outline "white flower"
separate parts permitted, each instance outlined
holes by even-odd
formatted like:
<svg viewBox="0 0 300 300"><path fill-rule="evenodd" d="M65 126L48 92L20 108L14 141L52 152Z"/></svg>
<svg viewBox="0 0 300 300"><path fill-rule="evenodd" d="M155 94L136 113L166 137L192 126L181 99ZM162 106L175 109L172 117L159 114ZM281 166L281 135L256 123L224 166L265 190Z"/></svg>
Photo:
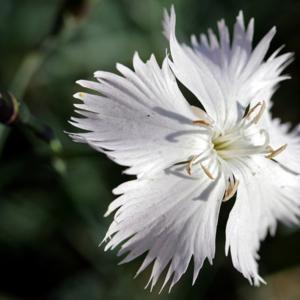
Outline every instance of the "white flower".
<svg viewBox="0 0 300 300"><path fill-rule="evenodd" d="M300 139L297 129L289 133L289 126L271 119L270 108L272 104L270 99L278 83L288 77L280 74L291 59L292 53L279 54L280 49L264 60L265 56L276 30L272 28L253 50L252 47L254 23L252 18L245 29L242 12L238 15L231 43L228 30L223 20L218 23L219 39L211 30L197 38L192 35L192 47L178 43L175 35L175 13L173 7L169 16L166 12L164 23L164 33L169 38L172 61L165 57L161 69L153 56L144 64L136 53L133 60L133 71L122 65L116 64L121 76L101 71L95 73L98 82L79 80L80 85L93 91L93 93L79 93L74 96L84 102L75 105L83 118L72 118L73 125L88 132L71 134L75 141L87 143L119 164L129 167L125 173L136 175L137 179L124 183L115 189L114 193L120 196L109 206L106 216L115 211L114 219L105 238L107 251L121 244L120 255L128 253L122 262L128 262L147 252L146 257L137 274L154 262L149 282L151 290L166 267L167 271L162 288L170 281L170 289L186 271L192 257L194 264L194 282L206 258L211 264L215 254L215 240L218 217L221 204L236 195L236 199L227 223L226 234L226 254L230 251L234 267L238 270L252 283L258 285L264 280L259 276L257 260L260 242L268 233L275 234L277 220L287 224L297 224L300 213L299 201ZM173 73L198 99L205 110L189 105L181 93Z"/></svg>

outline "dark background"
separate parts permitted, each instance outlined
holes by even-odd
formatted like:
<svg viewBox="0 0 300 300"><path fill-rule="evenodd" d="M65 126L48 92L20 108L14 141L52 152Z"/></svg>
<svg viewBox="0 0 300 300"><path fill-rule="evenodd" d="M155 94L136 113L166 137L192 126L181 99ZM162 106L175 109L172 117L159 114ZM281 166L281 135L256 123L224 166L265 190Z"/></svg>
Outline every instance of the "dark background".
<svg viewBox="0 0 300 300"><path fill-rule="evenodd" d="M247 21L254 15L256 23L255 42L275 24L279 31L272 44L271 52L284 43L287 51L295 51L296 61L286 70L294 78L283 83L274 97L274 114L295 124L299 121L300 67L298 58L300 54L300 1L262 0L241 1L235 0L179 0L175 1L141 0L66 1L60 0L0 0L0 88L12 92L29 107L32 113L42 122L51 126L62 146L49 145L37 137L25 126L8 127L0 126L0 300L47 299L51 300L146 299L209 299L300 300L300 230L280 227L275 238L269 238L262 244L260 268L261 273L268 282L267 286L258 289L249 286L248 282L232 267L231 260L224 255L224 230L227 216L233 202L224 205L218 229L217 250L214 266L205 265L194 287L191 287L191 269L169 295L165 291L159 297L156 290L152 293L143 289L149 275L148 270L137 279L132 279L142 259L123 266L117 266L118 259L114 253L104 253L103 247L97 248L111 220L102 218L108 204L113 200L111 189L129 178L121 174L122 169L86 145L74 144L62 130L73 130L67 122L72 113L72 94L80 89L74 83L76 79L90 78L95 70L114 70L116 61L131 66L132 55L136 49L145 60L152 52L162 61L167 44L161 34L161 23L162 9L175 3L178 23L177 29L180 40L188 40L189 34L204 31L209 25L214 28L217 20L224 16L231 27L239 10L243 9Z"/></svg>

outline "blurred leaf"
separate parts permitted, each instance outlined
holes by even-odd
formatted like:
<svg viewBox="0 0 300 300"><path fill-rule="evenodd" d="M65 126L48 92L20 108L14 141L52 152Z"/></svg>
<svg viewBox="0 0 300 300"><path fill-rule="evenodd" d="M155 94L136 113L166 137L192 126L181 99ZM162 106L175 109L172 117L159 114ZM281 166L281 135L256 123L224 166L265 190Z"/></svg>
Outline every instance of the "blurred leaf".
<svg viewBox="0 0 300 300"><path fill-rule="evenodd" d="M96 275L92 273L82 273L71 278L64 283L54 294L50 296L50 299L61 300L83 300L81 299L97 300L102 299L103 292L102 291L102 281L98 280Z"/></svg>
<svg viewBox="0 0 300 300"><path fill-rule="evenodd" d="M23 201L27 199L24 199L17 201L14 199L9 199L4 203L2 203L0 211L0 238L2 241L6 241L10 243L14 242L18 242L31 241L38 238L41 234L45 234L49 230L51 229L51 223L50 217L44 207L38 205L38 201L35 202ZM38 200L38 198L34 199Z"/></svg>

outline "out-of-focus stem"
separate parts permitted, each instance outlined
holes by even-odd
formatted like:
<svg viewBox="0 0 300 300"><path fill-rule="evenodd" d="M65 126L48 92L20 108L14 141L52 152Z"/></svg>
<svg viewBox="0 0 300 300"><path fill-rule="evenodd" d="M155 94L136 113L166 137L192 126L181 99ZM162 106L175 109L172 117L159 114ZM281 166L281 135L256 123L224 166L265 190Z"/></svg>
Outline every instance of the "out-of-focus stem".
<svg viewBox="0 0 300 300"><path fill-rule="evenodd" d="M88 13L90 6L89 0L79 1L74 7L74 2L70 2L73 10L62 12L63 24L59 31L55 34L50 34L44 41L39 48L26 55L20 65L10 86L10 90L14 93L10 99L11 102L4 103L4 108L7 109L1 121L1 114L0 117L0 153L4 145L10 129L10 126L4 126L1 124L16 126L22 126L32 131L34 135L48 143L53 154L53 165L58 172L63 173L65 169L65 164L61 157L62 147L61 143L55 136L52 130L49 126L43 124L31 114L29 110L23 101L24 95L32 79L50 54L71 38L73 37L74 31L78 26L80 20L85 18ZM10 111L10 105L18 110ZM6 118L7 113L12 118L11 120ZM18 99L14 104L19 104L14 106L12 102ZM0 94L0 101L3 100ZM0 110L3 116L3 109Z"/></svg>
<svg viewBox="0 0 300 300"><path fill-rule="evenodd" d="M20 66L11 85L11 89L14 93L15 95L18 99L22 99L27 87L29 84L34 74L44 60L45 56L45 53L41 53L40 51L34 51L26 56Z"/></svg>
<svg viewBox="0 0 300 300"><path fill-rule="evenodd" d="M7 132L5 129L11 127L18 127L22 128L29 130L38 138L42 140L48 144L53 154L52 157L52 162L55 169L61 174L63 174L65 170L65 164L62 158L62 146L59 140L55 135L51 127L43 123L38 119L32 115L25 103L16 99L11 93L5 92L0 93L0 123L6 125L6 128L1 125L0 138L0 150L3 145L6 138Z"/></svg>

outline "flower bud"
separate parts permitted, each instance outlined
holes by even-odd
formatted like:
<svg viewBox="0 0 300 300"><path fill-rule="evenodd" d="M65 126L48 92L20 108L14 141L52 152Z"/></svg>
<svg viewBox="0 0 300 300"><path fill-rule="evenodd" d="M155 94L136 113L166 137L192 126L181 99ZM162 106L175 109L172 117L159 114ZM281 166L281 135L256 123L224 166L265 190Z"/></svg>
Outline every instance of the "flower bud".
<svg viewBox="0 0 300 300"><path fill-rule="evenodd" d="M9 125L13 123L17 120L19 113L19 104L15 97L12 94L8 92L4 91L5 92L0 92L0 123L4 124Z"/></svg>

